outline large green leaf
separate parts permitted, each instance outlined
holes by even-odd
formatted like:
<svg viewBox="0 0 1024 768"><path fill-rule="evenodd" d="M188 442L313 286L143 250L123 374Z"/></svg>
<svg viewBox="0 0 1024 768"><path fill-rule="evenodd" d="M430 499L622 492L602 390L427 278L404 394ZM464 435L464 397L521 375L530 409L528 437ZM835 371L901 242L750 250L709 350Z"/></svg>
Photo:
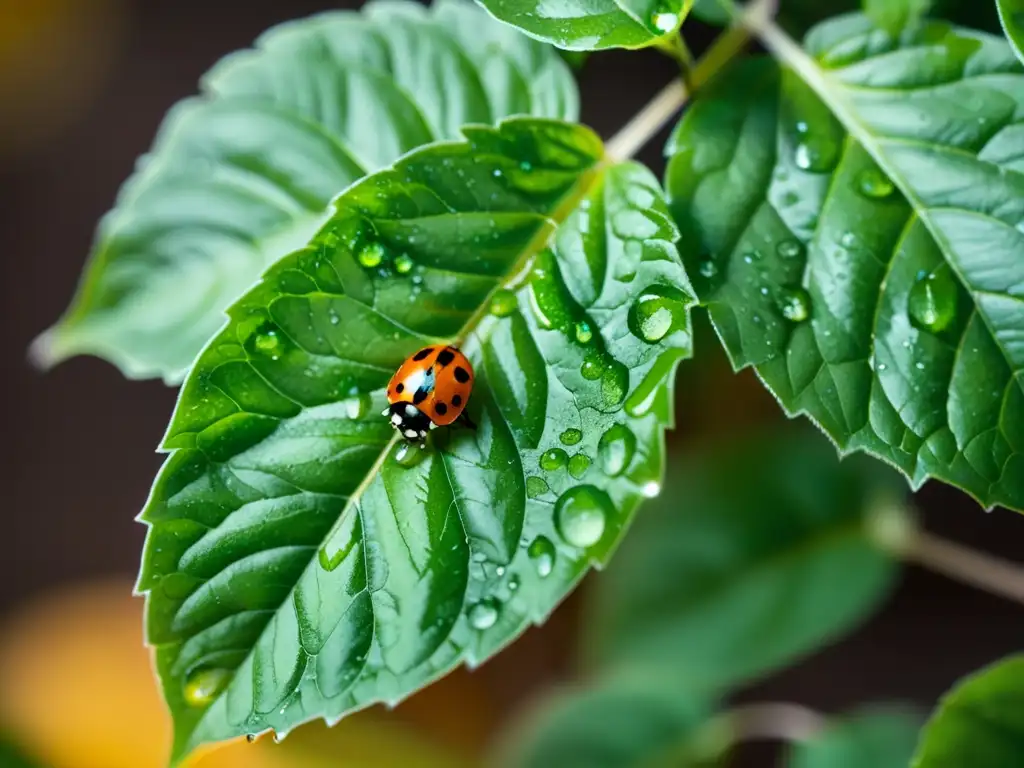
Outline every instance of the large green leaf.
<svg viewBox="0 0 1024 768"><path fill-rule="evenodd" d="M920 19L932 8L933 0L862 0L862 5L865 13L875 25L892 35L897 36L904 28L913 26L919 23Z"/></svg>
<svg viewBox="0 0 1024 768"><path fill-rule="evenodd" d="M324 222L329 201L350 184L410 150L435 140L457 138L463 123L488 123L517 113L575 121L578 109L575 83L556 51L488 18L482 10L462 0L439 0L429 11L412 2L371 2L361 13L332 12L273 28L260 38L255 49L232 54L203 78L201 97L184 100L169 113L152 150L120 192L116 207L104 218L76 298L63 320L36 342L36 357L49 364L79 353L95 354L114 362L127 376L179 380L201 348L225 322L224 312L275 259L306 243Z"/></svg>
<svg viewBox="0 0 1024 768"><path fill-rule="evenodd" d="M768 60L748 60L723 77L685 117L671 140L667 183L671 207L682 230L694 283L735 366L752 366L789 413L807 413L846 451L865 450L902 468L916 487L931 475L963 488L984 503L1024 509L1024 208L1024 74L1004 40L928 22L893 38L872 26L864 16L851 15L820 25L808 36L806 55L775 30L770 42L795 68L781 71Z"/></svg>
<svg viewBox="0 0 1024 768"><path fill-rule="evenodd" d="M676 233L654 177L639 165L606 161L599 140L585 128L552 121L514 119L494 128L466 127L467 140L423 148L351 188L336 201L333 215L309 246L281 260L229 313L232 321L211 342L189 374L163 446L171 452L141 518L150 525L139 586L148 592L147 631L175 723L175 757L203 743L271 728L281 733L315 716L332 720L375 701L395 702L462 662L479 663L549 612L589 567L607 559L643 496L656 494L662 470L663 428L671 423L672 377L677 362L690 354L689 288L673 243ZM407 354L435 342L460 344L473 361L478 378L468 408L478 430L437 429L425 451L400 445L381 410L386 382Z"/></svg>
<svg viewBox="0 0 1024 768"><path fill-rule="evenodd" d="M793 746L786 763L789 768L906 768L913 755L922 719L918 713L906 708L889 705L875 705L845 716L808 740Z"/></svg>
<svg viewBox="0 0 1024 768"><path fill-rule="evenodd" d="M963 680L945 695L922 733L916 754L911 764L915 768L1004 768L1020 765L1024 756L1024 656L1013 656L990 666Z"/></svg>
<svg viewBox="0 0 1024 768"><path fill-rule="evenodd" d="M1000 20L1006 36L1019 59L1024 63L1024 0L996 0Z"/></svg>
<svg viewBox="0 0 1024 768"><path fill-rule="evenodd" d="M894 474L873 464L839 463L827 442L816 434L805 438L773 432L757 438L707 449L672 468L660 501L651 504L633 530L611 568L597 582L584 637L590 659L605 666L631 668L653 666L688 689L715 692L746 682L781 666L850 630L880 605L890 589L898 567L883 545L887 536L905 534L909 522L899 506Z"/></svg>
<svg viewBox="0 0 1024 768"><path fill-rule="evenodd" d="M515 26L536 38L570 50L597 50L611 48L625 48L634 49L654 45L662 45L675 35L693 4L693 0L555 0L478 0L496 18Z"/></svg>
<svg viewBox="0 0 1024 768"><path fill-rule="evenodd" d="M504 735L504 742L495 763L506 768L615 768L638 766L684 768L695 765L704 752L725 744L702 744L701 730L711 711L705 704L692 699L662 677L653 674L607 677L590 686L560 691L529 713L527 718Z"/></svg>

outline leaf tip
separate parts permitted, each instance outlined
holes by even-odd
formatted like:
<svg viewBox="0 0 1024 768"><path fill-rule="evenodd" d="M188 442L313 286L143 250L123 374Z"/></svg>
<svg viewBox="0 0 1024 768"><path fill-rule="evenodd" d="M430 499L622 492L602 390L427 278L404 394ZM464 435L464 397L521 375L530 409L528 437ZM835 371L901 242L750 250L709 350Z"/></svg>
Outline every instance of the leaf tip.
<svg viewBox="0 0 1024 768"><path fill-rule="evenodd" d="M44 372L48 371L68 357L69 353L65 344L61 344L60 331L60 326L58 325L50 328L38 335L31 343L27 352L27 357L30 364L39 371Z"/></svg>

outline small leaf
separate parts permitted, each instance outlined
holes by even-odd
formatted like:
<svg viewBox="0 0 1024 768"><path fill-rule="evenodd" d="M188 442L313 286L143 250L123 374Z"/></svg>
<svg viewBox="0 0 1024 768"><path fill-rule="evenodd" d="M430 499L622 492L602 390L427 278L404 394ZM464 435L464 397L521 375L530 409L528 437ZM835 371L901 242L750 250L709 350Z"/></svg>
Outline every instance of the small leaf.
<svg viewBox="0 0 1024 768"><path fill-rule="evenodd" d="M790 768L906 768L912 758L922 722L921 716L912 710L891 705L875 705L846 716L832 723L823 731L804 742L796 744L791 751L786 764Z"/></svg>
<svg viewBox="0 0 1024 768"><path fill-rule="evenodd" d="M589 658L597 664L630 668L653 666L688 689L716 693L769 673L849 631L879 606L892 585L898 566L877 541L910 524L897 503L892 473L875 467L856 467L856 462L840 464L821 437L796 438L782 433L707 450L672 468L664 491L637 522L610 570L597 580L585 636Z"/></svg>
<svg viewBox="0 0 1024 768"><path fill-rule="evenodd" d="M1024 63L1024 0L996 0L1000 21L1008 41L1019 59Z"/></svg>
<svg viewBox="0 0 1024 768"><path fill-rule="evenodd" d="M688 754L700 750L700 728L710 715L710 710L658 676L608 677L587 688L562 691L529 714L529 718L506 735L504 747L496 763L507 768L618 768L622 766L663 765L681 768L696 764Z"/></svg>
<svg viewBox="0 0 1024 768"><path fill-rule="evenodd" d="M862 0L863 10L868 17L877 27L896 37L905 28L915 26L931 9L933 0Z"/></svg>
<svg viewBox="0 0 1024 768"><path fill-rule="evenodd" d="M751 365L788 412L808 414L845 452L864 450L901 468L916 487L932 476L964 489L985 504L1024 509L1024 274L1020 254L1024 248L1024 73L1003 40L929 21L894 39L854 14L823 24L809 35L806 53L785 48L795 68L781 71L769 60L746 61L723 77L685 116L671 141L666 185L698 291L736 368Z"/></svg>
<svg viewBox="0 0 1024 768"><path fill-rule="evenodd" d="M493 123L515 113L574 120L578 110L576 85L557 52L489 19L479 8L460 0L440 0L428 11L418 4L383 1L366 4L361 13L331 12L272 28L258 40L256 48L227 56L202 79L202 96L181 101L167 116L154 147L121 190L116 208L103 219L77 296L64 318L38 340L32 352L45 365L81 353L108 358L132 378L162 377L176 383L204 345L225 322L224 312L275 259L306 243L327 218L328 201L349 185L408 151L438 139L454 139L465 122Z"/></svg>
<svg viewBox="0 0 1024 768"><path fill-rule="evenodd" d="M309 246L281 260L230 310L231 322L211 342L189 374L163 446L171 451L141 518L150 525L139 584L148 595L147 633L175 723L175 759L199 745L272 728L280 733L313 718L335 719L374 702L396 702L464 661L480 663L550 612L594 562L606 561L644 495L661 480L663 428L670 423L675 364L690 354L689 287L673 244L676 233L653 176L635 163L612 164L588 129L554 121L515 119L494 128L467 127L466 140L425 147L350 188L336 200L334 213ZM459 345L473 361L477 378L467 409L478 428L434 430L426 449L404 446L379 411L385 404L384 386L405 357L424 345ZM629 446L610 466L597 459L609 440Z"/></svg>
<svg viewBox="0 0 1024 768"><path fill-rule="evenodd" d="M994 664L960 681L943 699L922 732L912 768L1002 768L1019 765L1024 754L1024 656L1013 656Z"/></svg>
<svg viewBox="0 0 1024 768"><path fill-rule="evenodd" d="M478 0L486 9L497 18L522 30L532 36L564 49L584 51L618 48L632 49L664 44L668 38L676 35L694 0L565 0L559 3L548 3L541 0Z"/></svg>

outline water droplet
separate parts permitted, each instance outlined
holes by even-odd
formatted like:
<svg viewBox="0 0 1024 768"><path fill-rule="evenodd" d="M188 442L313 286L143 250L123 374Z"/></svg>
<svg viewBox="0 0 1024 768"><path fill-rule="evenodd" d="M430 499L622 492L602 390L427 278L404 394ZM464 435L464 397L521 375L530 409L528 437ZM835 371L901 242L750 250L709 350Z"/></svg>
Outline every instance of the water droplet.
<svg viewBox="0 0 1024 768"><path fill-rule="evenodd" d="M528 161L522 160L519 165L520 169L525 172L528 172L532 170L532 164Z"/></svg>
<svg viewBox="0 0 1024 768"><path fill-rule="evenodd" d="M651 20L655 28L659 31L665 33L672 32L677 26L679 19L678 14L662 12L652 14Z"/></svg>
<svg viewBox="0 0 1024 768"><path fill-rule="evenodd" d="M832 169L836 162L838 154L838 144L830 138L823 136L808 136L796 146L794 157L794 162L798 168L814 173L823 173Z"/></svg>
<svg viewBox="0 0 1024 768"><path fill-rule="evenodd" d="M585 379L593 381L599 379L603 372L603 366L598 359L588 357L583 363L580 370L581 374Z"/></svg>
<svg viewBox="0 0 1024 768"><path fill-rule="evenodd" d="M505 317L511 314L517 308L517 300L514 293L505 289L500 289L492 295L490 303L490 312L499 317Z"/></svg>
<svg viewBox="0 0 1024 768"><path fill-rule="evenodd" d="M546 471L555 471L565 466L568 460L568 455L562 448L553 448L544 452L539 459L539 464L540 468Z"/></svg>
<svg viewBox="0 0 1024 768"><path fill-rule="evenodd" d="M544 536L539 536L532 541L527 550L528 556L532 562L538 576L542 578L546 578L552 573L556 555L555 547L552 541Z"/></svg>
<svg viewBox="0 0 1024 768"><path fill-rule="evenodd" d="M891 180L877 166L863 170L859 175L857 181L857 187L861 194L869 198L880 199L887 197L892 194L894 190L894 186Z"/></svg>
<svg viewBox="0 0 1024 768"><path fill-rule="evenodd" d="M647 481L641 488L641 493L647 498L654 498L660 493L661 487L657 481Z"/></svg>
<svg viewBox="0 0 1024 768"><path fill-rule="evenodd" d="M386 254L384 246L379 243L368 243L360 249L357 257L359 262L363 267L372 268L379 266L382 262Z"/></svg>
<svg viewBox="0 0 1024 768"><path fill-rule="evenodd" d="M636 446L636 437L625 424L616 424L607 430L602 436L598 445L598 459L602 469L608 476L615 477L621 475L628 467L634 455Z"/></svg>
<svg viewBox="0 0 1024 768"><path fill-rule="evenodd" d="M570 428L562 432L560 436L560 441L566 445L574 445L580 442L582 438L582 433L580 429Z"/></svg>
<svg viewBox="0 0 1024 768"><path fill-rule="evenodd" d="M500 609L500 603L496 600L492 598L487 598L475 604L469 609L468 618L471 625L474 629L481 630L485 630L493 626L497 621Z"/></svg>
<svg viewBox="0 0 1024 768"><path fill-rule="evenodd" d="M587 548L599 542L604 533L608 511L611 505L606 493L591 485L582 485L571 489L561 496L556 503L555 512L556 523L560 533L567 543L578 548Z"/></svg>
<svg viewBox="0 0 1024 768"><path fill-rule="evenodd" d="M601 384L602 398L606 406L611 407L619 404L625 399L629 386L629 372L625 365L617 361L612 361L604 370L601 377Z"/></svg>
<svg viewBox="0 0 1024 768"><path fill-rule="evenodd" d="M840 238L840 245L846 248L851 248L857 244L857 237L855 233L851 231L846 231Z"/></svg>
<svg viewBox="0 0 1024 768"><path fill-rule="evenodd" d="M408 254L403 253L396 257L394 264L396 272L400 274L407 274L414 267L414 262Z"/></svg>
<svg viewBox="0 0 1024 768"><path fill-rule="evenodd" d="M536 476L529 476L526 481L526 491L529 498L537 498L546 494L550 491L549 485L542 477Z"/></svg>
<svg viewBox="0 0 1024 768"><path fill-rule="evenodd" d="M777 303L783 317L792 322L799 323L807 320L810 314L811 301L808 293L804 288L784 288L779 291Z"/></svg>
<svg viewBox="0 0 1024 768"><path fill-rule="evenodd" d="M580 453L571 457L568 463L568 470L571 476L576 479L581 479L589 468L591 464L591 459L584 454Z"/></svg>
<svg viewBox="0 0 1024 768"><path fill-rule="evenodd" d="M520 580L517 575L513 574L509 578L507 586L510 592L516 591L520 586Z"/></svg>
<svg viewBox="0 0 1024 768"><path fill-rule="evenodd" d="M712 259L706 259L699 262L698 269L699 273L704 277L709 279L715 277L718 271L717 267Z"/></svg>
<svg viewBox="0 0 1024 768"><path fill-rule="evenodd" d="M506 568L504 566L498 565L495 570L495 574L499 577L503 576L506 572Z"/></svg>
<svg viewBox="0 0 1024 768"><path fill-rule="evenodd" d="M593 334L589 324L585 321L578 321L575 326L575 336L578 342L582 344L588 343L591 339Z"/></svg>
<svg viewBox="0 0 1024 768"><path fill-rule="evenodd" d="M674 331L686 325L686 309L685 298L675 290L666 286L654 285L645 290L631 307L627 318L631 333L649 343L656 343Z"/></svg>
<svg viewBox="0 0 1024 768"><path fill-rule="evenodd" d="M197 670L189 674L184 686L183 694L186 702L191 706L199 707L208 705L226 688L232 677L232 671L222 668L207 668Z"/></svg>
<svg viewBox="0 0 1024 768"><path fill-rule="evenodd" d="M409 468L413 467L420 463L426 456L428 452L417 444L403 441L395 450L394 457L395 462L404 467Z"/></svg>
<svg viewBox="0 0 1024 768"><path fill-rule="evenodd" d="M777 253L781 258L788 259L796 258L801 255L803 248L799 241L792 239L787 239L780 242L776 248Z"/></svg>
<svg viewBox="0 0 1024 768"><path fill-rule="evenodd" d="M957 300L956 288L948 267L943 266L931 274L926 273L919 275L908 295L908 311L912 324L920 330L937 333L947 328L955 317Z"/></svg>
<svg viewBox="0 0 1024 768"><path fill-rule="evenodd" d="M503 173L501 169L494 169L492 172L492 176L496 178L499 178L503 176Z"/></svg>
<svg viewBox="0 0 1024 768"><path fill-rule="evenodd" d="M257 352L275 361L280 358L284 350L284 342L280 332L275 328L271 327L257 333L254 338L253 345Z"/></svg>

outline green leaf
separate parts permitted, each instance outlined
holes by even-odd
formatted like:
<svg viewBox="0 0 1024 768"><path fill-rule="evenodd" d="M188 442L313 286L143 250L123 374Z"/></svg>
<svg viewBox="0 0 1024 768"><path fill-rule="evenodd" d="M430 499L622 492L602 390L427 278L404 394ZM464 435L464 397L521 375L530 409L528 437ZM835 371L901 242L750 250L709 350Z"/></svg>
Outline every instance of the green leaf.
<svg viewBox="0 0 1024 768"><path fill-rule="evenodd" d="M751 365L788 412L808 414L846 452L864 450L901 468L916 487L932 476L963 488L983 503L1024 509L1024 262L1019 258L1024 246L1024 74L1003 40L931 22L906 31L897 41L855 14L818 26L808 38L806 55L773 27L771 41L794 68L781 71L768 60L749 60L729 72L686 114L671 140L667 188L696 287L736 368Z"/></svg>
<svg viewBox="0 0 1024 768"><path fill-rule="evenodd" d="M514 26L534 37L564 49L586 51L614 48L635 49L655 45L666 45L670 37L675 36L693 4L693 0L558 0L554 3L543 0L479 0L480 4L498 19Z"/></svg>
<svg viewBox="0 0 1024 768"><path fill-rule="evenodd" d="M579 100L571 74L557 52L489 19L481 9L461 0L439 0L429 11L412 2L371 2L359 13L335 11L275 27L260 37L255 48L227 56L202 79L202 95L179 103L168 113L154 146L120 192L116 207L102 221L78 294L64 318L37 341L33 353L45 365L85 352L107 358L133 379L160 376L177 383L202 347L225 322L224 312L277 258L306 243L328 217L328 202L349 185L413 149L439 139L456 139L463 123L488 123L516 114L576 120Z"/></svg>
<svg viewBox="0 0 1024 768"><path fill-rule="evenodd" d="M879 28L886 31L891 36L898 36L904 28L915 26L931 10L932 0L862 0L863 10L870 20Z"/></svg>
<svg viewBox="0 0 1024 768"><path fill-rule="evenodd" d="M762 676L839 637L869 616L889 593L898 566L880 543L890 536L905 536L909 522L898 504L893 474L872 464L839 463L830 447L816 434L805 438L783 433L774 433L708 448L673 467L660 500L644 511L607 574L597 581L585 634L591 664L627 668L652 666L690 690L718 692Z"/></svg>
<svg viewBox="0 0 1024 768"><path fill-rule="evenodd" d="M731 19L730 13L722 3L718 0L695 0L692 11L693 15L705 23L715 25L725 26L729 24Z"/></svg>
<svg viewBox="0 0 1024 768"><path fill-rule="evenodd" d="M1024 63L1024 0L996 0L1000 21L1008 41L1019 59Z"/></svg>
<svg viewBox="0 0 1024 768"><path fill-rule="evenodd" d="M150 525L139 584L147 592L147 632L174 721L176 759L200 744L272 728L280 733L317 716L332 720L374 702L396 702L461 663L480 663L550 612L593 563L606 561L644 495L656 492L662 471L663 429L672 422L672 378L677 361L690 355L689 288L673 243L677 234L654 178L638 164L606 161L600 141L586 128L553 121L514 118L497 128L466 127L466 140L423 148L340 195L334 213L309 246L281 260L229 312L232 321L211 342L190 372L163 445L170 453L141 518ZM381 411L385 385L402 360L422 346L448 343L464 348L478 374L468 410L478 429L436 429L426 450L401 445Z"/></svg>
<svg viewBox="0 0 1024 768"><path fill-rule="evenodd" d="M807 741L797 744L792 748L786 764L791 768L906 768L913 755L922 721L921 716L912 710L891 705L875 705L861 710L832 723L824 730Z"/></svg>
<svg viewBox="0 0 1024 768"><path fill-rule="evenodd" d="M528 719L505 735L503 748L496 763L509 768L619 768L623 766L662 765L684 768L697 763L690 756L701 753L701 728L710 713L707 707L683 694L677 686L666 685L664 678L652 675L606 677L590 687L562 691L529 714Z"/></svg>
<svg viewBox="0 0 1024 768"><path fill-rule="evenodd" d="M913 768L1002 768L1019 765L1024 754L1024 656L1018 655L1000 661L962 680L945 695L923 731L917 751L911 764Z"/></svg>
<svg viewBox="0 0 1024 768"><path fill-rule="evenodd" d="M4 768L42 768L35 760L30 760L21 749L7 733L0 732L0 765Z"/></svg>

